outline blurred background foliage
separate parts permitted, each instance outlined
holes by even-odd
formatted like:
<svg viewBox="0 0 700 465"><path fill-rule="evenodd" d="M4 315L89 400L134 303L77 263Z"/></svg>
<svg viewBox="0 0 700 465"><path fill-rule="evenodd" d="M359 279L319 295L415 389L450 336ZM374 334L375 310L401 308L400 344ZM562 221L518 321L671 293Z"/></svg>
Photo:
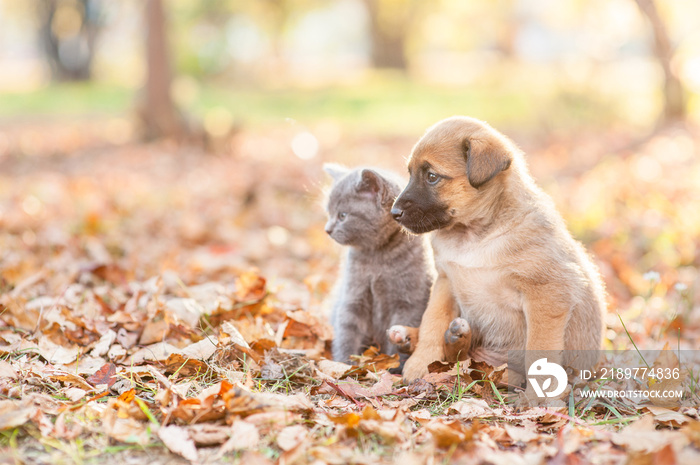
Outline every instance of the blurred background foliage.
<svg viewBox="0 0 700 465"><path fill-rule="evenodd" d="M624 308L630 322L631 333L674 337L679 329L700 337L700 212L700 3L695 0L501 0L486 1L348 0L0 0L0 224L4 266L1 277L12 284L28 273L28 258L56 254L57 230L76 239L80 253L89 254L96 236L115 260L131 260L130 267L143 279L165 268L187 269L190 281L205 279L206 265L191 266L203 256L241 266L257 266L268 276L287 276L304 282L324 296L336 270L338 250L322 232L323 211L319 203L323 161L378 165L404 172L404 158L425 128L442 118L461 113L487 120L525 149L535 178L555 200L574 233L596 255L610 292L613 309ZM620 330L618 318L611 314L608 326Z"/></svg>
<svg viewBox="0 0 700 465"><path fill-rule="evenodd" d="M227 125L276 123L289 117L305 121L332 119L366 130L414 133L448 113L466 113L481 116L498 126L504 124L558 129L589 125L629 124L640 128L654 125L664 114L700 119L700 5L694 1L608 0L500 0L489 2L390 0L221 0L163 0L167 39L172 57L170 93L180 109L204 121L206 131L222 132ZM149 67L144 39L149 26L142 1L68 0L0 1L0 115L106 112L117 114L130 110L134 92L142 86ZM681 109L664 109L668 97ZM398 114L405 118L401 125L388 122Z"/></svg>

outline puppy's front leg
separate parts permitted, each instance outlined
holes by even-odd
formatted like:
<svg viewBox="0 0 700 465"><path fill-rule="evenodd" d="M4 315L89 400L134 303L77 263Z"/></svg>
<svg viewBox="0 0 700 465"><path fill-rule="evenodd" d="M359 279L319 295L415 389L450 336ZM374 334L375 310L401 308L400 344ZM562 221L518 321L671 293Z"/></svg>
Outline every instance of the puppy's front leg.
<svg viewBox="0 0 700 465"><path fill-rule="evenodd" d="M563 351L565 347L565 335L566 325L570 315L572 304L568 296L561 292L561 287L554 284L531 286L527 289L523 289L525 298L525 313L527 324L527 338L524 370L526 374L534 362L546 358L547 365L553 363L562 366L563 360ZM525 394L530 401L540 401L532 385L528 383ZM534 376L541 387L548 376ZM534 367L533 374L538 371L540 367ZM555 386L550 394L554 393L559 386Z"/></svg>
<svg viewBox="0 0 700 465"><path fill-rule="evenodd" d="M427 308L423 315L419 329L418 340L414 353L407 361L404 367L403 374L404 381L410 382L427 374L429 364L437 360L444 360L445 356L444 349L444 335L452 320L456 317L454 301L448 279L444 274L440 274L433 286Z"/></svg>

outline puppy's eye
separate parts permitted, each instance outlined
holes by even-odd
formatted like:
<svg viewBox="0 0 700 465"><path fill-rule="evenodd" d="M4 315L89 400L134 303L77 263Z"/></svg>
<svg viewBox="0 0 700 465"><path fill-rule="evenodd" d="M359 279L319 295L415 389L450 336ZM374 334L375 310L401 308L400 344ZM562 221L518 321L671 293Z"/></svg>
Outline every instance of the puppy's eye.
<svg viewBox="0 0 700 465"><path fill-rule="evenodd" d="M337 216L340 221L342 221L347 217L347 213L345 212L339 212Z"/></svg>
<svg viewBox="0 0 700 465"><path fill-rule="evenodd" d="M426 181L428 184L433 185L437 184L440 179L440 176L434 173L430 172L428 172L426 177Z"/></svg>

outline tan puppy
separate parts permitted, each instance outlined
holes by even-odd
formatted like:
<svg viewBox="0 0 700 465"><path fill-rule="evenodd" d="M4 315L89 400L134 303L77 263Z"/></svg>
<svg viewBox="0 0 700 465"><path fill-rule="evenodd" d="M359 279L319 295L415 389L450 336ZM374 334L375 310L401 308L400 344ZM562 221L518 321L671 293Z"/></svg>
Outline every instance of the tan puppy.
<svg viewBox="0 0 700 465"><path fill-rule="evenodd" d="M452 117L430 127L414 148L408 163L410 182L395 202L392 211L394 218L410 231L420 234L435 230L432 241L438 275L420 327L415 350L404 366L404 378L409 381L424 376L431 361L446 359L446 346L458 339L468 340L472 349L487 352L491 361L508 359L510 384L520 384L529 365L543 356L552 362L584 369L596 364L601 345L605 304L604 290L597 270L580 244L572 238L549 197L535 185L529 174L522 154L507 138L485 123L469 117ZM520 351L509 357L508 350Z"/></svg>

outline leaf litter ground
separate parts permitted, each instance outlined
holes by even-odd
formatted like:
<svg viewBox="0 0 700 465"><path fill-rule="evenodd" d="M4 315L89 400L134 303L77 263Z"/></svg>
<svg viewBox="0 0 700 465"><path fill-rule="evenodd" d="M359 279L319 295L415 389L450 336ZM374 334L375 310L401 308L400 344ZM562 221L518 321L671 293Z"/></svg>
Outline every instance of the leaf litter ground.
<svg viewBox="0 0 700 465"><path fill-rule="evenodd" d="M0 156L0 458L9 463L94 463L106 459L114 463L497 463L699 463L700 433L696 396L668 406L603 399L555 409L515 409L498 383L503 369L477 363L434 364L425 379L407 386L392 372L399 360L368 349L351 366L329 360L331 335L326 304L337 271L339 250L323 233L321 159L299 160L289 148L293 127L239 133L217 148L217 154L168 144L114 144L103 138L104 121L18 126L3 134ZM630 348L632 340L647 349L696 347L700 337L700 282L698 276L700 166L697 134L677 127L635 145L625 134L547 140L528 147L533 172L564 213L574 233L594 251L610 291L607 347ZM320 139L323 161L376 164L401 171L413 138L363 138L344 135Z"/></svg>

